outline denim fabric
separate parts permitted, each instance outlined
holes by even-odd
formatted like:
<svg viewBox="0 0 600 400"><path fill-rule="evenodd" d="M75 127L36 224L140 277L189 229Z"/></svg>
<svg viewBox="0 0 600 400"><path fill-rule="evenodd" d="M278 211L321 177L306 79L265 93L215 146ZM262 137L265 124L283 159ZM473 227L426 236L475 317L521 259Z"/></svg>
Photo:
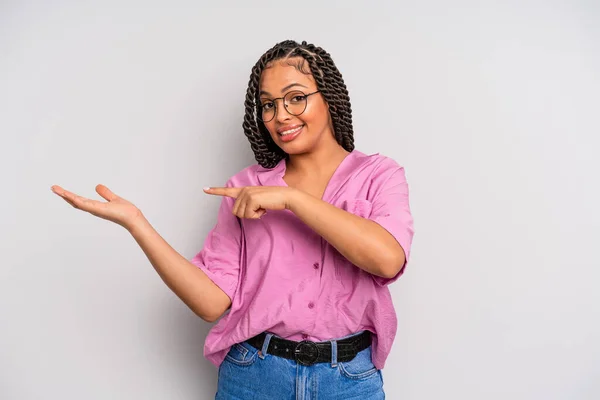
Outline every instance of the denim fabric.
<svg viewBox="0 0 600 400"><path fill-rule="evenodd" d="M333 399L380 400L385 398L381 371L376 369L371 359L371 347L359 352L355 358L348 362L337 362L334 352L331 363L322 363L306 366L294 361L264 353L244 342L233 346L219 368L218 383L216 400L326 400ZM269 335L265 341L264 349L268 347Z"/></svg>

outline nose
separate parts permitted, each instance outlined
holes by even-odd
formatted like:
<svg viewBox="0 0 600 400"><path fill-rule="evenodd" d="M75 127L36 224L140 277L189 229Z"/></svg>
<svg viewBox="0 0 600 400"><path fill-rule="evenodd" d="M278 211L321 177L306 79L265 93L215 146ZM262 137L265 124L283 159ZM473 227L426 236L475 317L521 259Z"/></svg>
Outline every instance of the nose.
<svg viewBox="0 0 600 400"><path fill-rule="evenodd" d="M291 116L285 107L284 101L285 100L281 99L277 102L275 119L280 122L282 122L290 119L292 117Z"/></svg>

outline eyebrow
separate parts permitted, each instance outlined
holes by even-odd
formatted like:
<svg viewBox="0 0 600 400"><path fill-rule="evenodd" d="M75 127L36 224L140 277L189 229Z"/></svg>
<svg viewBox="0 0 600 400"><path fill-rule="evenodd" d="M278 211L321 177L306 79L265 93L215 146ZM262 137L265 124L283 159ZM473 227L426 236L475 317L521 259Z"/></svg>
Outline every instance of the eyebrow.
<svg viewBox="0 0 600 400"><path fill-rule="evenodd" d="M282 93L295 86L300 86L308 89L308 87L302 84L298 83L293 83L289 85L288 85L281 90ZM261 95L271 95L269 92L261 90L259 93L259 97Z"/></svg>

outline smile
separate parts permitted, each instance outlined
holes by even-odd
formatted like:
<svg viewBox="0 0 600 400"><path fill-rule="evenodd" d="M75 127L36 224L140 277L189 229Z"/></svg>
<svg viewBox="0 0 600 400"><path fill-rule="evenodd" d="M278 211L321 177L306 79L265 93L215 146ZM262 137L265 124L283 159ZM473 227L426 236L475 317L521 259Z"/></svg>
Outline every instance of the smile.
<svg viewBox="0 0 600 400"><path fill-rule="evenodd" d="M300 125L291 129L289 129L278 132L280 136L282 141L286 142L290 141L294 139L302 132L304 125Z"/></svg>

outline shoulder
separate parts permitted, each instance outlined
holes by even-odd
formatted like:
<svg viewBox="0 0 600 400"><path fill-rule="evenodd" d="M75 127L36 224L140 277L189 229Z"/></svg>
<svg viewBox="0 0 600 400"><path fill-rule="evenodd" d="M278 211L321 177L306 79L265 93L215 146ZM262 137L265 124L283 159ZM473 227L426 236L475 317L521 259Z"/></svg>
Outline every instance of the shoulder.
<svg viewBox="0 0 600 400"><path fill-rule="evenodd" d="M256 186L277 185L281 184L280 179L283 175L285 168L285 160L281 160L274 168L266 168L257 164L253 164L243 169L231 177L227 182L227 186Z"/></svg>
<svg viewBox="0 0 600 400"><path fill-rule="evenodd" d="M365 189L367 194L367 199L373 199L379 196L383 193L387 193L391 191L395 191L399 188L404 188L408 184L404 168L397 160L392 157L380 153L366 154L358 152L355 156L354 164L347 185Z"/></svg>
<svg viewBox="0 0 600 400"><path fill-rule="evenodd" d="M244 168L236 173L227 180L226 185L227 187L236 186L248 186L255 185L257 180L258 171L262 169L261 165L254 164Z"/></svg>
<svg viewBox="0 0 600 400"><path fill-rule="evenodd" d="M355 156L356 162L355 169L362 169L367 171L372 175L376 175L380 173L391 173L405 169L398 161L391 157L378 152L370 154L366 154L359 151L355 150Z"/></svg>

